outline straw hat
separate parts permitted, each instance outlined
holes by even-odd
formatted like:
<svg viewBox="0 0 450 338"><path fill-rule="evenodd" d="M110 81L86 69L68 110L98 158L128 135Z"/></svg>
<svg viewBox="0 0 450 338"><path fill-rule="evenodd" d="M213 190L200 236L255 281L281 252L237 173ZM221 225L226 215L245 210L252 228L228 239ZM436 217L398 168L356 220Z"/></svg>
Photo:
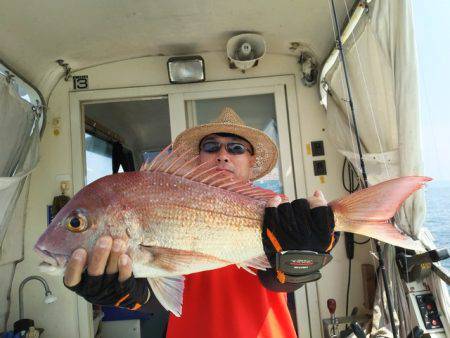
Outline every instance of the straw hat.
<svg viewBox="0 0 450 338"><path fill-rule="evenodd" d="M269 173L276 164L278 157L278 151L274 142L263 132L257 129L245 125L245 124L232 108L226 107L222 109L219 117L213 122L188 129L179 134L175 140L173 147L174 149L182 145L193 150L191 156L195 156L199 154L199 143L206 135L217 133L229 133L237 135L247 140L253 147L255 158L255 163L250 179L255 180Z"/></svg>

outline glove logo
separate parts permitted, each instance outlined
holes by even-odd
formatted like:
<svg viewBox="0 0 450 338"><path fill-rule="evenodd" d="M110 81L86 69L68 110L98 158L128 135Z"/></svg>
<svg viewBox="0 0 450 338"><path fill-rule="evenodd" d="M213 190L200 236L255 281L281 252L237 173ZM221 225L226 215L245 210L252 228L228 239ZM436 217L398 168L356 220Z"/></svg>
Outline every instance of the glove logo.
<svg viewBox="0 0 450 338"><path fill-rule="evenodd" d="M307 268L314 265L314 261L310 260L299 259L295 260L292 260L286 263L288 265L295 268Z"/></svg>

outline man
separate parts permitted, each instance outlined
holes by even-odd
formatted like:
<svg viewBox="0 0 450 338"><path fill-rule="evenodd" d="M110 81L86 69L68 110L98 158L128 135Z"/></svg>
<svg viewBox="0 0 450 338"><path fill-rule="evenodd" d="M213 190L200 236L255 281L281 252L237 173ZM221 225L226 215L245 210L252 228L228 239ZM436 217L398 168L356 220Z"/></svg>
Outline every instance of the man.
<svg viewBox="0 0 450 338"><path fill-rule="evenodd" d="M197 273L186 276L183 300L183 313L181 317L170 316L166 336L170 338L191 337L233 337L237 338L268 337L296 337L295 331L287 306L285 292L295 291L302 285L278 269L275 259L280 250L309 250L323 253L332 249L334 241L334 222L332 213L321 193L316 191L313 197L288 203L284 197L278 196L269 201L265 213L262 234L264 250L272 267L266 271L259 271L254 275L233 265L219 269ZM189 129L180 134L174 142L175 149L181 145L191 150L192 156L199 155L200 164L213 160L219 169L230 172L236 179L245 181L258 179L271 171L276 164L278 155L277 147L267 135L256 129L246 126L232 109L226 107L215 122ZM65 272L64 284L94 304L117 306L148 311L156 303L146 279L137 279L132 276L131 260L126 254L126 243L121 240L103 237L98 240L90 258L84 249L75 250ZM89 292L91 283L103 283L102 291L96 295ZM87 271L83 271L87 263Z"/></svg>

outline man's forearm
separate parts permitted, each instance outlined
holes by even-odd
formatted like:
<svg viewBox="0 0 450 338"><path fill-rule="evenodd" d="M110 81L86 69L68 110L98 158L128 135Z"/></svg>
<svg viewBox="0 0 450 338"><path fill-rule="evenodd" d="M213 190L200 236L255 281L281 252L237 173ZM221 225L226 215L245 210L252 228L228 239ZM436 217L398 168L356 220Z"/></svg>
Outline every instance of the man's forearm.
<svg viewBox="0 0 450 338"><path fill-rule="evenodd" d="M146 313L151 314L162 312L167 312L167 310L163 307L155 296L146 278L140 278L137 280L141 280L147 284L150 295L149 298L139 309L139 311Z"/></svg>

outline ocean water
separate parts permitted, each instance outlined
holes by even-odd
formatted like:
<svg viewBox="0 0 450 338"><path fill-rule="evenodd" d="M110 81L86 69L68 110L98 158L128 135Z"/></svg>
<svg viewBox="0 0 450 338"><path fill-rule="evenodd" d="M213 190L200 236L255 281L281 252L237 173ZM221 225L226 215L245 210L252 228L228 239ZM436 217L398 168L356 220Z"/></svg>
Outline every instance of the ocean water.
<svg viewBox="0 0 450 338"><path fill-rule="evenodd" d="M438 248L447 248L450 252L450 181L440 181L433 181L428 184L425 191L425 196L427 204L427 213L424 225L429 228L435 238L435 242ZM450 257L448 259L442 262L445 267L450 270Z"/></svg>

